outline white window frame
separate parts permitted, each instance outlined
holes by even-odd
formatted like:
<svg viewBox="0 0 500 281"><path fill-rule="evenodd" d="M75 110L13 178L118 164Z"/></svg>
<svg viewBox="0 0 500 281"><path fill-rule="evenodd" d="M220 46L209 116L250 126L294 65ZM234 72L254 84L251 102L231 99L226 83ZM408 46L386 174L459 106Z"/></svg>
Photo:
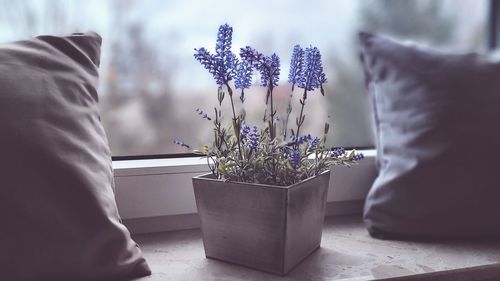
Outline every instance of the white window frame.
<svg viewBox="0 0 500 281"><path fill-rule="evenodd" d="M120 214L125 223L133 233L141 233L192 228L197 228L199 224L196 213L196 207L191 179L194 176L210 172L204 159L197 157L183 158L132 160L113 161L113 166L115 177L115 195ZM375 150L362 150L365 157L358 165L350 168L344 167L334 167L332 170L329 191L327 201L327 215L335 215L361 212L364 199L376 176L375 161Z"/></svg>

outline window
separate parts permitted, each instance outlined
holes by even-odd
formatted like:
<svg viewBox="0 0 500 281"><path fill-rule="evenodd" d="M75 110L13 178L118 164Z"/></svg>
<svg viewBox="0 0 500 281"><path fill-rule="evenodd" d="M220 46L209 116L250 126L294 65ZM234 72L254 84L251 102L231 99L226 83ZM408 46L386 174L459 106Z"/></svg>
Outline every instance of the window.
<svg viewBox="0 0 500 281"><path fill-rule="evenodd" d="M0 21L0 41L16 40L39 34L63 34L77 31L94 30L103 36L101 68L100 102L102 119L110 141L112 152L116 156L184 153L186 151L171 142L175 139L181 139L195 147L210 142L212 132L210 124L196 114L195 109L199 107L210 114L216 101L216 86L211 77L193 58L193 48L206 47L213 50L218 26L226 22L234 27L233 51L238 54L240 46L251 45L267 55L274 51L281 57L282 69L280 84L276 91L276 98L285 106L291 87L286 83L292 46L298 43L304 46L315 45L322 51L324 68L327 75L326 97L322 99L319 94L310 94L307 105L306 130L314 134L321 132L324 123L316 121L330 116L331 130L329 138L331 145L353 147L369 147L373 145L369 99L364 90L362 72L357 59L356 36L359 29L387 33L404 38L428 41L430 44L461 51L485 50L487 42L487 19L489 2L485 0L352 0L326 1L322 0L240 1L229 0L207 1L183 0L112 0L108 1L48 0L24 0L16 1L0 0L2 7ZM256 86L247 93L246 109L249 122L258 126L264 109L265 91ZM294 106L298 108L298 100L294 99Z"/></svg>

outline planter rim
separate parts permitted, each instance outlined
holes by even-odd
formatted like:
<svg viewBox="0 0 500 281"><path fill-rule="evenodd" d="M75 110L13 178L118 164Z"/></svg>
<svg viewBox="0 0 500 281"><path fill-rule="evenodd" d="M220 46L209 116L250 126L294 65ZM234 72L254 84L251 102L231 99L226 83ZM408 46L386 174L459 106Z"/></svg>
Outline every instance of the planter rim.
<svg viewBox="0 0 500 281"><path fill-rule="evenodd" d="M330 174L330 170L327 170L317 175L313 176L312 176L294 184L286 186L270 185L266 184L254 183L243 182L229 181L224 181L220 179L211 178L210 176L214 176L211 172L197 176L194 176L193 179L198 180L203 180L217 182L225 182L233 184L244 185L248 185L262 187L268 188L283 189L290 189L296 186L312 180L316 178L326 174Z"/></svg>

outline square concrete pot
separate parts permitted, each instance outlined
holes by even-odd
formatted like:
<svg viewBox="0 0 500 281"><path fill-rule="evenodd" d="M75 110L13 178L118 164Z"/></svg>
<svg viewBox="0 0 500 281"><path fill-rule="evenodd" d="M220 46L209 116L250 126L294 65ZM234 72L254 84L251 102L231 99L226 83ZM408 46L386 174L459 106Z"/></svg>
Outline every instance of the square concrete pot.
<svg viewBox="0 0 500 281"><path fill-rule="evenodd" d="M232 182L226 182L216 179L210 174L194 177L193 182L196 203L201 222L201 227L206 257L220 260L280 275L285 275L320 246L330 174L331 173L327 171L319 175L290 186L277 186Z"/></svg>

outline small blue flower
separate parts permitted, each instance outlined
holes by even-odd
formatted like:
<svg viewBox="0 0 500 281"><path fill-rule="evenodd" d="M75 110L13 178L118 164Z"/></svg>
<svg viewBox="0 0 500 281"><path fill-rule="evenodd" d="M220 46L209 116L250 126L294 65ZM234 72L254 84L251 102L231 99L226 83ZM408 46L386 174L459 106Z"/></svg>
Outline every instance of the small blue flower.
<svg viewBox="0 0 500 281"><path fill-rule="evenodd" d="M302 71L303 65L304 50L299 46L301 45L295 45L293 50L292 52L292 56L290 66L290 70L288 78L288 82L294 85L298 82L298 78Z"/></svg>
<svg viewBox="0 0 500 281"><path fill-rule="evenodd" d="M362 153L358 153L354 155L351 160L356 161L358 161L364 158L364 155Z"/></svg>
<svg viewBox="0 0 500 281"><path fill-rule="evenodd" d="M298 87L303 88L308 91L311 91L318 88L322 88L322 85L327 82L326 77L323 70L320 51L315 47L306 48L304 55L304 65L301 72L297 77L296 80L298 83Z"/></svg>
<svg viewBox="0 0 500 281"><path fill-rule="evenodd" d="M255 126L253 126L249 136L249 145L250 151L256 151L259 143L259 139L260 135L259 136L258 128Z"/></svg>
<svg viewBox="0 0 500 281"><path fill-rule="evenodd" d="M301 157L300 151L296 150L294 150L290 153L289 160L290 162L295 169L300 163Z"/></svg>
<svg viewBox="0 0 500 281"><path fill-rule="evenodd" d="M189 148L191 147L182 141L178 140L174 140L173 143L179 145L183 147Z"/></svg>
<svg viewBox="0 0 500 281"><path fill-rule="evenodd" d="M335 157L336 158L344 155L345 153L345 149L342 147L338 147L336 148L332 148L332 157Z"/></svg>

